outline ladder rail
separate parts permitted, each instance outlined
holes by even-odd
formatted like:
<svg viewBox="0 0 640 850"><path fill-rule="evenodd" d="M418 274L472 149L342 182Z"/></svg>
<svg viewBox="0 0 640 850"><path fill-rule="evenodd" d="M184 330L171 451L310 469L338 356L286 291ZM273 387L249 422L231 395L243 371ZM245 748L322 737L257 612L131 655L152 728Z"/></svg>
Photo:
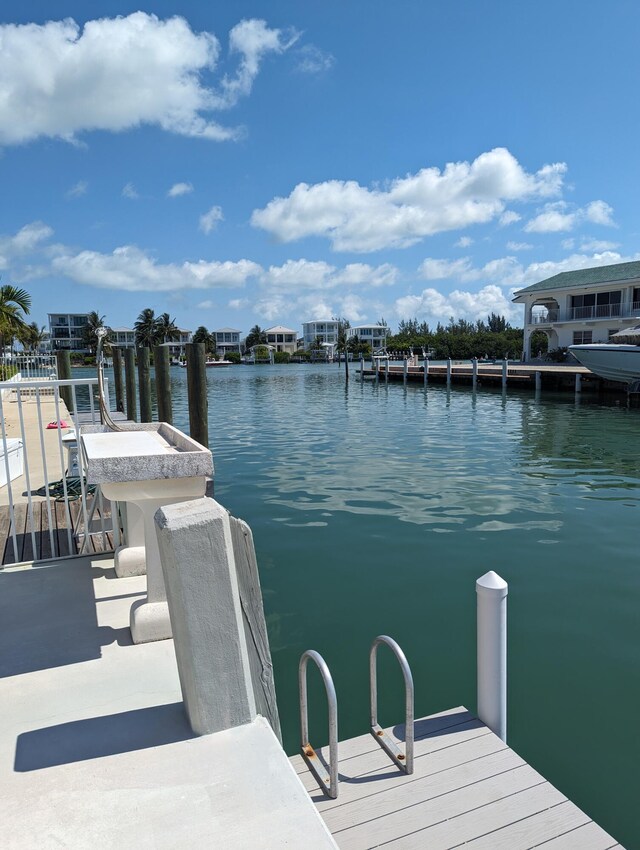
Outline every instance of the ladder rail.
<svg viewBox="0 0 640 850"><path fill-rule="evenodd" d="M386 635L379 635L373 640L370 651L370 708L371 734L398 767L408 775L412 774L414 769L414 686L412 674L407 660L403 651L394 639ZM393 652L400 666L405 684L405 749L404 754L393 740L378 723L377 692L377 649L382 644L386 644Z"/></svg>
<svg viewBox="0 0 640 850"><path fill-rule="evenodd" d="M302 654L299 664L299 687L300 709L301 753L305 761L318 780L320 788L330 797L334 799L338 797L338 724L337 697L332 677L326 662L320 654L314 650L307 650ZM322 677L327 697L329 718L329 755L328 772L309 741L308 718L307 675L307 667L310 659L315 663Z"/></svg>

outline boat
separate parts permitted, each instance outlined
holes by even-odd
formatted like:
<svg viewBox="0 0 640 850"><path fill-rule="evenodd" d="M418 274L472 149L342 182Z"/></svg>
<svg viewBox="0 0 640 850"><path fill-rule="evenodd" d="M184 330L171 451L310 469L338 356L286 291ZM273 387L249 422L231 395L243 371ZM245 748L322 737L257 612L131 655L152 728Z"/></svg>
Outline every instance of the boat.
<svg viewBox="0 0 640 850"><path fill-rule="evenodd" d="M603 378L636 386L640 386L640 345L627 344L603 343L601 344L585 344L569 346L569 350L579 362L595 374Z"/></svg>
<svg viewBox="0 0 640 850"><path fill-rule="evenodd" d="M224 367L233 365L232 361L222 360L207 360L204 365L208 368L209 367ZM183 368L187 368L187 362L178 364Z"/></svg>

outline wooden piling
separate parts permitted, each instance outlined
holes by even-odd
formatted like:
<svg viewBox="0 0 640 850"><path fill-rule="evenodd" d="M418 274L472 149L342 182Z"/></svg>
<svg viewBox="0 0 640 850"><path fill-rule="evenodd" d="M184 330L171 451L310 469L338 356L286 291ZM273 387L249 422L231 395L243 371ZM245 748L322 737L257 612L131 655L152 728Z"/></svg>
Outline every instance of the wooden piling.
<svg viewBox="0 0 640 850"><path fill-rule="evenodd" d="M126 418L132 421L137 421L136 386L135 369L135 352L133 348L127 347L124 351L125 381L126 393Z"/></svg>
<svg viewBox="0 0 640 850"><path fill-rule="evenodd" d="M169 348L165 345L157 346L153 348L158 417L158 421L173 424L172 403L170 371L170 361Z"/></svg>
<svg viewBox="0 0 640 850"><path fill-rule="evenodd" d="M138 347L136 351L138 363L138 382L139 386L140 418L140 422L152 422L152 416L151 393L150 368L150 349L147 347Z"/></svg>
<svg viewBox="0 0 640 850"><path fill-rule="evenodd" d="M58 380L71 380L71 372L70 351L63 349L56 351L57 374ZM70 386L60 387L60 395L64 402L69 412L73 412L72 390Z"/></svg>
<svg viewBox="0 0 640 850"><path fill-rule="evenodd" d="M204 343L186 343L187 378L189 415L190 436L204 446L208 448L208 403L205 358L206 359Z"/></svg>
<svg viewBox="0 0 640 850"><path fill-rule="evenodd" d="M112 354L114 378L114 382L116 406L116 410L121 413L125 412L123 379L122 370L122 354L119 347L113 345L112 350Z"/></svg>

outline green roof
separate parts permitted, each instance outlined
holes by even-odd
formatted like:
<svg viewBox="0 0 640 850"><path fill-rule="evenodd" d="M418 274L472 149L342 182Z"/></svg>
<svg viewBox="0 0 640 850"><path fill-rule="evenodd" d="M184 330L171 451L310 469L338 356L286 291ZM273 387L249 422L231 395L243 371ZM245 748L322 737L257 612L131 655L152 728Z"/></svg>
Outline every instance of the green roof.
<svg viewBox="0 0 640 850"><path fill-rule="evenodd" d="M564 272L558 274L522 289L514 293L516 298L525 293L586 286L594 284L603 284L640 278L640 261L629 262Z"/></svg>

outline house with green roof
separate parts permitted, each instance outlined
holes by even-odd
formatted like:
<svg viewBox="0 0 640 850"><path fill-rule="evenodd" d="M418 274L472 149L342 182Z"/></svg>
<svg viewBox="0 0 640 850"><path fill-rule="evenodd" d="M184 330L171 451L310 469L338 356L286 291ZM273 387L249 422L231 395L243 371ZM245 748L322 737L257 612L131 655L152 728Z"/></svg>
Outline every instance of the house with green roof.
<svg viewBox="0 0 640 850"><path fill-rule="evenodd" d="M547 335L549 350L574 344L608 342L611 336L621 329L633 326L640 321L640 261L594 267L560 273L522 289L514 294L513 302L523 304L525 309L524 326L523 360L527 361L537 353L531 351L531 336L534 331L542 331Z"/></svg>

